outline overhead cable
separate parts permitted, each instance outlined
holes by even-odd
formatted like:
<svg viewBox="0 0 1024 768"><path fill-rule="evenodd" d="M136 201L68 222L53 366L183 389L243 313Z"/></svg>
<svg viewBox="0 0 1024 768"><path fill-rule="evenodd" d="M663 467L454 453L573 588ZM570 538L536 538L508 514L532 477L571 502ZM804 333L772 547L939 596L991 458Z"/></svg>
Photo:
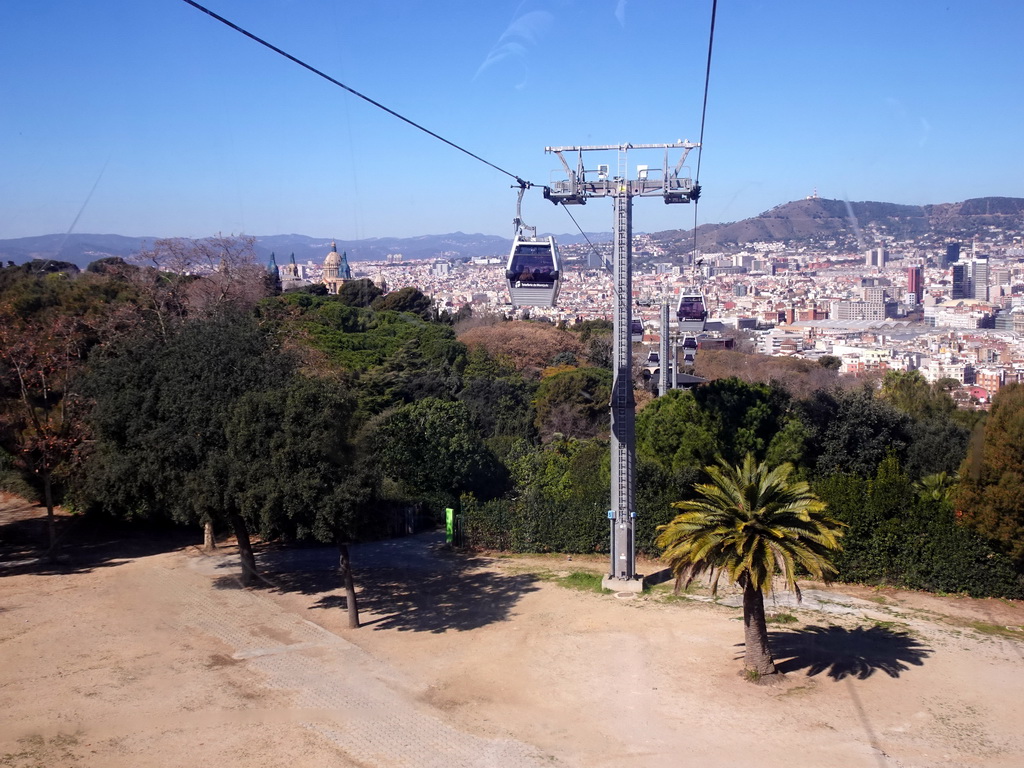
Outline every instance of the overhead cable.
<svg viewBox="0 0 1024 768"><path fill-rule="evenodd" d="M694 184L698 186L704 138L707 105L710 77L717 5L717 0L713 0L712 5L709 39L704 90L698 155L696 172ZM694 200L694 220L693 235L694 239L693 252L695 258L697 250L697 204L698 200Z"/></svg>

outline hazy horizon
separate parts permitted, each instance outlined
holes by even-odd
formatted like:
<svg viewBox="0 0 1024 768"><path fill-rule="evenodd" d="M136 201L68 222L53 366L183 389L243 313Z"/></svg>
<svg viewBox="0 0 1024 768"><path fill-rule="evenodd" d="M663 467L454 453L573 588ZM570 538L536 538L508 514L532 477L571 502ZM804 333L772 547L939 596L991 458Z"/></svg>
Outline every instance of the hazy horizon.
<svg viewBox="0 0 1024 768"><path fill-rule="evenodd" d="M5 154L0 186L0 239L73 231L201 237L217 232L322 232L346 240L460 231L508 236L516 207L509 177L415 130L180 2L148 4L109 0L102 15L69 0L12 5L0 9L0 66L5 107L0 132ZM703 189L697 224L735 222L816 192L825 198L925 205L985 196L1022 196L1015 158L1024 107L1016 97L1024 69L1014 36L1024 20L1024 6L994 2L936 6L869 1L852 5L799 1L719 6L700 177ZM217 0L210 9L498 166L543 186L561 166L545 146L668 142L699 137L711 2L535 0L478 4L392 2L343 6L323 0ZM651 200L635 204L636 231L693 228L694 207ZM532 190L524 201L523 218L544 232L575 232L571 219ZM571 211L587 232L612 229L611 203L595 201ZM630 153L630 163L661 167L661 151ZM958 162L954 149L970 147L970 163ZM697 151L686 162L693 176Z"/></svg>

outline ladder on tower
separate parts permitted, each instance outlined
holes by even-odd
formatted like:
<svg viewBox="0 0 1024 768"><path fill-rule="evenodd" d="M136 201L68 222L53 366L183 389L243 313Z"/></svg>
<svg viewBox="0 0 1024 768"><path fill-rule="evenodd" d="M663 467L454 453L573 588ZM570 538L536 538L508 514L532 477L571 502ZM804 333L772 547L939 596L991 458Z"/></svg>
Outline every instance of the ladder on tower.
<svg viewBox="0 0 1024 768"><path fill-rule="evenodd" d="M615 278L617 289L627 293L616 302L615 328L617 335L615 353L616 370L612 400L616 482L615 513L614 523L619 530L619 535L613 536L615 543L613 554L614 561L612 575L619 579L632 579L634 558L633 511L634 484L632 459L635 403L632 388L631 290L631 280L629 259L631 230L629 194L625 163L625 152L620 152L615 202L616 215L615 238Z"/></svg>

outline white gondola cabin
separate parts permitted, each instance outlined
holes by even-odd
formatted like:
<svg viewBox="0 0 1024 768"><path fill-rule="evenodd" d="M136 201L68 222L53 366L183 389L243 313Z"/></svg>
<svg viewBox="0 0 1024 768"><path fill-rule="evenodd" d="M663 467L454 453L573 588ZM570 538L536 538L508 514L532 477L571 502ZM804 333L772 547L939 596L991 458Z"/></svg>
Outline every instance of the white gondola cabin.
<svg viewBox="0 0 1024 768"><path fill-rule="evenodd" d="M678 327L679 332L685 334L696 334L704 331L708 315L705 300L701 293L686 293L681 295L677 309Z"/></svg>
<svg viewBox="0 0 1024 768"><path fill-rule="evenodd" d="M560 273L561 267L557 246L553 237L532 237L516 234L506 268L506 275L511 303L516 306L528 306L551 307L555 306L560 286Z"/></svg>

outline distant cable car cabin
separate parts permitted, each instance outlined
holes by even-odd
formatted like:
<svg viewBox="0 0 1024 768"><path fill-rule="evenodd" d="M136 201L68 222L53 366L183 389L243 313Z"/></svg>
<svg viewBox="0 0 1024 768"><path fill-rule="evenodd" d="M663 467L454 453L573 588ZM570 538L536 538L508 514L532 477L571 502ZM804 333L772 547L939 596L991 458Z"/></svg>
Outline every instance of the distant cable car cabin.
<svg viewBox="0 0 1024 768"><path fill-rule="evenodd" d="M682 348L682 366L692 367L695 363L695 359L698 348L697 338L694 336L688 336L683 339Z"/></svg>
<svg viewBox="0 0 1024 768"><path fill-rule="evenodd" d="M677 312L679 332L685 334L694 334L702 332L705 328L708 314L704 297L699 293L685 293L680 296Z"/></svg>
<svg viewBox="0 0 1024 768"><path fill-rule="evenodd" d="M643 341L644 331L644 326L642 320L633 318L631 321L631 341L634 343L640 343Z"/></svg>

